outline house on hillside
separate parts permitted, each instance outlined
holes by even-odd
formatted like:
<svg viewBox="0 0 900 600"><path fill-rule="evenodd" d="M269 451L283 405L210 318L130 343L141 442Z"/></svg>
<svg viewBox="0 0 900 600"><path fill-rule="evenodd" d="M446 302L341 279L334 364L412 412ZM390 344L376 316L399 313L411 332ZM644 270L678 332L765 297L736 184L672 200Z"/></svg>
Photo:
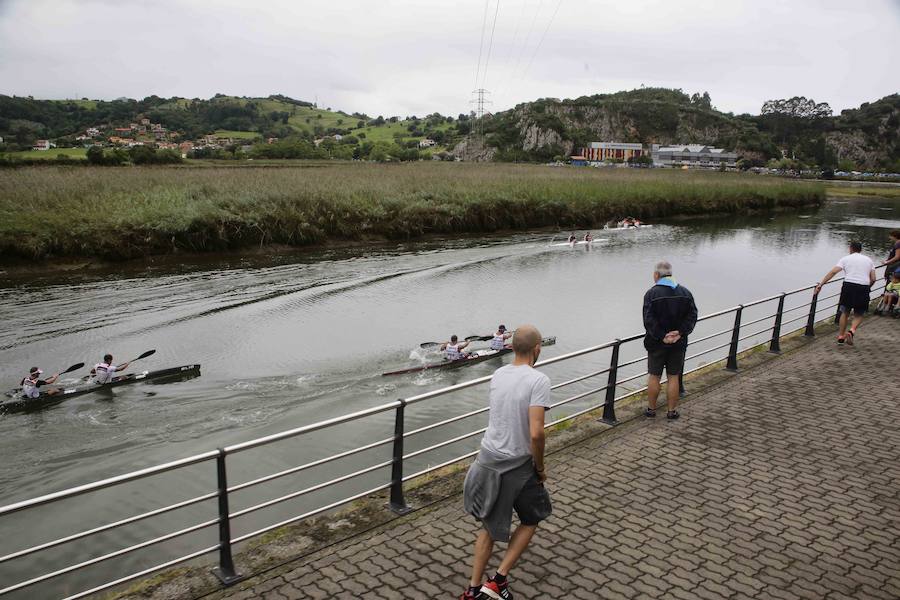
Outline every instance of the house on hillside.
<svg viewBox="0 0 900 600"><path fill-rule="evenodd" d="M99 129L95 127L91 127L86 129L86 135L92 137L97 137L101 135L101 133Z"/></svg>
<svg viewBox="0 0 900 600"><path fill-rule="evenodd" d="M722 149L700 144L693 144L662 146L655 144L651 148L651 156L655 166L670 167L715 168L736 167L737 154Z"/></svg>
<svg viewBox="0 0 900 600"><path fill-rule="evenodd" d="M418 147L421 148L428 148L433 147L437 144L434 140L427 138L420 141L419 140Z"/></svg>
<svg viewBox="0 0 900 600"><path fill-rule="evenodd" d="M115 128L114 131L117 136L123 137L128 136L131 134L132 130L130 127L128 128Z"/></svg>
<svg viewBox="0 0 900 600"><path fill-rule="evenodd" d="M150 125L150 119L148 118L141 118L140 121L141 125L148 126Z"/></svg>
<svg viewBox="0 0 900 600"><path fill-rule="evenodd" d="M36 140L33 146L33 150L40 151L47 151L56 146L49 140L40 139Z"/></svg>
<svg viewBox="0 0 900 600"><path fill-rule="evenodd" d="M590 142L586 148L582 149L581 154L588 163L594 163L606 161L621 162L628 162L631 158L636 158L644 154L643 144L637 143L609 142Z"/></svg>

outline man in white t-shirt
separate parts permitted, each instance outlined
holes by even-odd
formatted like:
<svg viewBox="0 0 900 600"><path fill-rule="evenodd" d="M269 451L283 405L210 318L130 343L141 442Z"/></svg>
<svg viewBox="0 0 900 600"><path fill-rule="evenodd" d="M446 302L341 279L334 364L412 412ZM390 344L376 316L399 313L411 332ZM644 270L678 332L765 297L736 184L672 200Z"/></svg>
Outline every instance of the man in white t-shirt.
<svg viewBox="0 0 900 600"><path fill-rule="evenodd" d="M470 468L464 485L464 502L466 511L481 521L482 529L477 537L469 588L461 596L462 600L481 598L504 600L512 597L508 587L507 576L530 542L539 522L550 516L552 510L549 495L543 485L546 478L544 463L544 412L550 408L550 379L544 374L532 368L541 352L541 334L534 326L524 325L517 328L512 341L515 358L512 363L495 371L491 381L489 423L477 458ZM507 550L495 576L482 585L482 578L496 541L508 542ZM513 509L518 515L521 523L510 536Z"/></svg>
<svg viewBox="0 0 900 600"><path fill-rule="evenodd" d="M113 356L110 354L105 354L102 363L98 363L91 371L95 383L100 384L106 384L112 382L115 378L117 373L124 370L129 366L128 362L118 365L113 365Z"/></svg>
<svg viewBox="0 0 900 600"><path fill-rule="evenodd" d="M818 294L823 286L836 275L843 271L844 279L840 294L839 304L840 318L840 329L837 343L842 344L853 345L857 329L869 307L871 286L876 282L875 265L872 259L862 254L862 244L856 240L849 243L850 254L840 259L835 267L830 270L816 287L815 293ZM854 314L852 323L848 331L847 326L851 309Z"/></svg>

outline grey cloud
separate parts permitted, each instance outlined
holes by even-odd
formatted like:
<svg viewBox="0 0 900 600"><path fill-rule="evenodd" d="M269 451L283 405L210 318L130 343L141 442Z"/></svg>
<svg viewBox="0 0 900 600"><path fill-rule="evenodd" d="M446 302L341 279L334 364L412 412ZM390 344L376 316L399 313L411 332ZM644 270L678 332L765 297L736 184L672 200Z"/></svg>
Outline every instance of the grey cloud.
<svg viewBox="0 0 900 600"><path fill-rule="evenodd" d="M168 95L206 98L217 92L251 95L285 94L346 110L388 115L467 112L475 78L485 4L480 0L445 3L399 0L393 2L264 0L252 4L237 0L0 0L0 92L51 98ZM536 97L574 97L647 85L677 86L689 92L708 90L720 110L755 113L765 99L803 94L831 104L837 111L898 91L894 62L900 51L900 2L877 0L861 4L825 0L813 6L773 0L677 3L664 0L646 0L617 3L564 0L532 64L531 57L557 2L534 0L500 0L500 8L486 81L496 111ZM492 15L496 0L487 0Z"/></svg>

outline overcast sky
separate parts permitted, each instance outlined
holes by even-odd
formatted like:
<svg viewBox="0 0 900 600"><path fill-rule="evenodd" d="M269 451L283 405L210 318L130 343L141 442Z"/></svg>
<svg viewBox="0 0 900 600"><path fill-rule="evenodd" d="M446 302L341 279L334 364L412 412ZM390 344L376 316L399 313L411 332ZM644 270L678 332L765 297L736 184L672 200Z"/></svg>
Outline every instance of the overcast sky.
<svg viewBox="0 0 900 600"><path fill-rule="evenodd" d="M835 112L900 91L900 0L809 1L765 0L457 0L450 2L419 0L0 0L0 93L50 98L140 98L150 95L208 98L216 93L257 96L280 93L349 112L390 115L468 112L475 87L489 89L494 111L541 97L567 98L645 86L678 87L689 93L708 91L719 110L757 113L764 100L802 95L830 103Z"/></svg>

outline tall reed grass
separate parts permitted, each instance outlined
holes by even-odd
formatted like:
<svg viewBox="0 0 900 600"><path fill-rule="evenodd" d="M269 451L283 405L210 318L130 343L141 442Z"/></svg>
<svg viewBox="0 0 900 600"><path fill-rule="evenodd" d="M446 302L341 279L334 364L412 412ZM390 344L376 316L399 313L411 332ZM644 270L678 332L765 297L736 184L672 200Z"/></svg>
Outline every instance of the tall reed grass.
<svg viewBox="0 0 900 600"><path fill-rule="evenodd" d="M823 186L751 175L626 169L603 170L520 165L441 163L390 164L335 163L315 167L267 168L87 168L37 167L0 171L0 258L42 259L57 256L95 256L113 260L180 251L213 251L274 243L300 246L329 240L406 239L432 233L486 232L543 227L591 227L631 214L647 221L674 215L698 215L796 207L823 202L825 195Z"/></svg>

